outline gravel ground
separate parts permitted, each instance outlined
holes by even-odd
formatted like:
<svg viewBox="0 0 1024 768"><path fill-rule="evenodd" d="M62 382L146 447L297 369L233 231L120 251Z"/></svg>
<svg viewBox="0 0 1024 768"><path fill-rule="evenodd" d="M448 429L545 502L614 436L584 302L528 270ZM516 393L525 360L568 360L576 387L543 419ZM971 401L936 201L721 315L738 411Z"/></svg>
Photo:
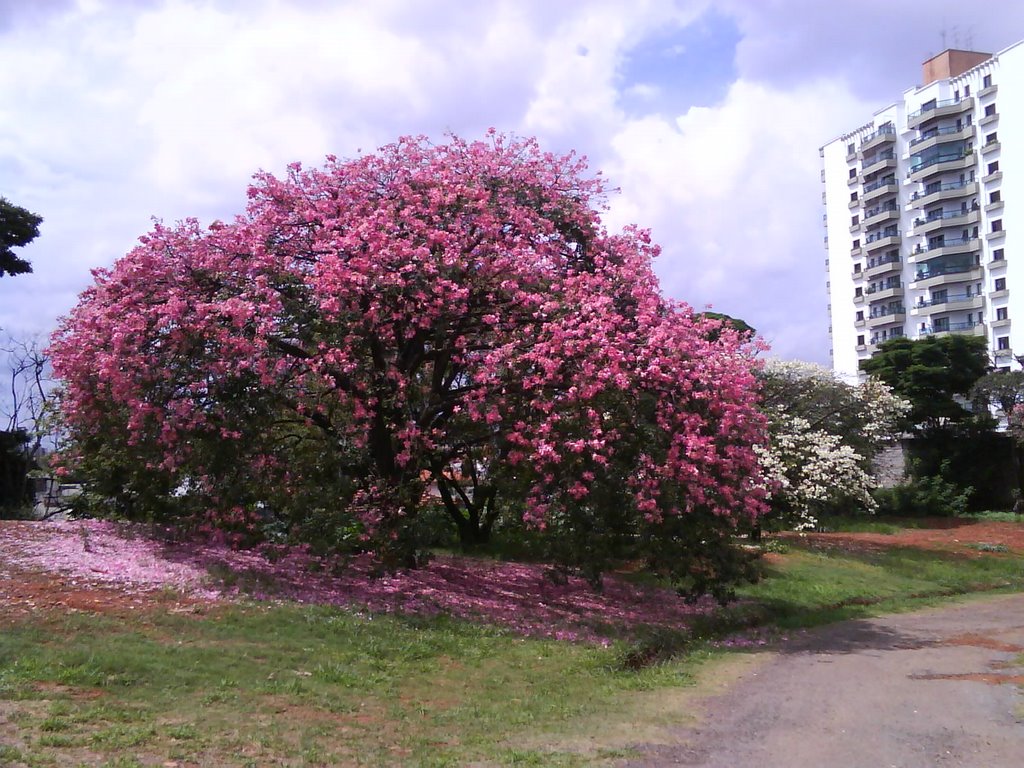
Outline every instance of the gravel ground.
<svg viewBox="0 0 1024 768"><path fill-rule="evenodd" d="M1024 594L970 601L951 607L842 623L802 635L749 671L723 695L709 701L701 726L678 732L679 746L642 746L644 758L623 764L636 767L701 766L708 768L857 768L959 766L983 768L1021 768L1024 756Z"/></svg>

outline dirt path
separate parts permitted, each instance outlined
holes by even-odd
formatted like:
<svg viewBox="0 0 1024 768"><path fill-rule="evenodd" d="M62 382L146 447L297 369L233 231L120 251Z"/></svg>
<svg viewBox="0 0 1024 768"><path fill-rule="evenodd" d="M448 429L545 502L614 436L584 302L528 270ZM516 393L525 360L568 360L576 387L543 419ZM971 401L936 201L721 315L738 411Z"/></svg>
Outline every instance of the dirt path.
<svg viewBox="0 0 1024 768"><path fill-rule="evenodd" d="M952 607L839 624L810 633L753 668L725 694L710 701L702 726L679 733L682 746L653 746L643 749L645 757L627 766L703 766L707 768L858 768L955 766L1017 768L1024 764L1024 635L1024 594L968 602Z"/></svg>
<svg viewBox="0 0 1024 768"><path fill-rule="evenodd" d="M922 527L904 529L894 533L783 533L780 538L800 540L805 544L824 549L882 549L894 547L910 547L941 550L969 556L980 557L988 553L1009 552L1024 553L1024 527L1019 523L983 521L963 518L933 518L908 521Z"/></svg>

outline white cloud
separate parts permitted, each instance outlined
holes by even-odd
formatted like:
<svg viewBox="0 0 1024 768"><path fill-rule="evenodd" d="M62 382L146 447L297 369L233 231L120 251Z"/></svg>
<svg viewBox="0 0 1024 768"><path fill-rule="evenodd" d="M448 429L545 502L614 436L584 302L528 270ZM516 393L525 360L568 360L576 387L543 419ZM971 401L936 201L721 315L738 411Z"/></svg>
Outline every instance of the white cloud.
<svg viewBox="0 0 1024 768"><path fill-rule="evenodd" d="M893 4L867 0L848 15L811 0L563 0L497 0L488 3L406 0L174 0L5 3L0 4L0 194L45 216L42 237L24 252L36 267L35 275L0 280L0 328L47 330L89 280L88 269L109 264L149 228L149 216L227 218L243 209L248 176L259 168L280 172L292 160L318 164L327 152L347 157L407 134L479 136L488 127L539 137L552 150L578 149L622 189L609 220L650 226L665 249L658 269L668 294L744 317L776 342L778 354L827 360L818 146L895 98L914 76L932 30L905 21L932 17L933 2ZM740 32L735 81L720 104L671 110L660 93L621 79L623 64L632 49L652 40L673 51L672 30L685 28L711 7L735 20ZM1019 34L1024 12L1003 8L1003 24L975 30L979 46L998 35ZM936 0L953 25L960 5ZM629 113L619 108L624 95L632 97Z"/></svg>
<svg viewBox="0 0 1024 768"><path fill-rule="evenodd" d="M653 229L654 238L665 250L657 268L667 293L684 299L699 308L708 303L725 312L741 316L767 335L782 355L800 354L821 359L827 356L827 322L817 147L829 133L870 113L870 107L827 82L811 83L789 92L742 80L734 83L722 105L694 108L674 121L652 116L627 123L611 142L616 155L610 171L625 191L613 204L612 219L616 222L641 221Z"/></svg>

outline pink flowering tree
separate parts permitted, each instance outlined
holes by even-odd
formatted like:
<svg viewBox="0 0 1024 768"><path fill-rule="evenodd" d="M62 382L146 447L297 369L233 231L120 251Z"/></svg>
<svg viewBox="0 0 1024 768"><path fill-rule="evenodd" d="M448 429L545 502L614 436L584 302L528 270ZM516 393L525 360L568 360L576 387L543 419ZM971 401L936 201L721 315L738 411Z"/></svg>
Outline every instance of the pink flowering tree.
<svg viewBox="0 0 1024 768"><path fill-rule="evenodd" d="M483 141L404 139L353 161L330 158L322 170L291 166L284 179L261 173L250 190L247 213L230 223L159 225L110 270L102 270L55 336L51 349L69 441L66 468L82 477L97 507L129 518L191 518L245 540L274 532L334 546L373 548L394 565L414 562L417 520L427 498L437 497L466 546L486 540L499 514L513 510L522 522L553 540L576 542L561 553L570 566L608 559L586 554L598 542L622 542L701 590L722 579L730 536L764 509L755 445L764 440L747 337L720 322L663 300L650 264L658 250L640 229L610 235L599 223L604 191L578 158L543 153L534 142L492 135Z"/></svg>

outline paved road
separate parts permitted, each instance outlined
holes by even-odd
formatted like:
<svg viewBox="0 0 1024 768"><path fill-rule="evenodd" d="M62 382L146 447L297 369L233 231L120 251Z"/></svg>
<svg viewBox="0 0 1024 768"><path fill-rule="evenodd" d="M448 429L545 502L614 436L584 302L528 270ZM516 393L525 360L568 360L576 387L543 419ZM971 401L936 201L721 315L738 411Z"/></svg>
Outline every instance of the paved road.
<svg viewBox="0 0 1024 768"><path fill-rule="evenodd" d="M981 768L1022 768L1024 761L1024 681L1024 594L968 602L951 607L840 624L807 634L762 665L756 666L725 694L710 701L702 726L680 732L681 746L649 746L632 766L702 766L706 768L929 768L937 766L966 766Z"/></svg>

